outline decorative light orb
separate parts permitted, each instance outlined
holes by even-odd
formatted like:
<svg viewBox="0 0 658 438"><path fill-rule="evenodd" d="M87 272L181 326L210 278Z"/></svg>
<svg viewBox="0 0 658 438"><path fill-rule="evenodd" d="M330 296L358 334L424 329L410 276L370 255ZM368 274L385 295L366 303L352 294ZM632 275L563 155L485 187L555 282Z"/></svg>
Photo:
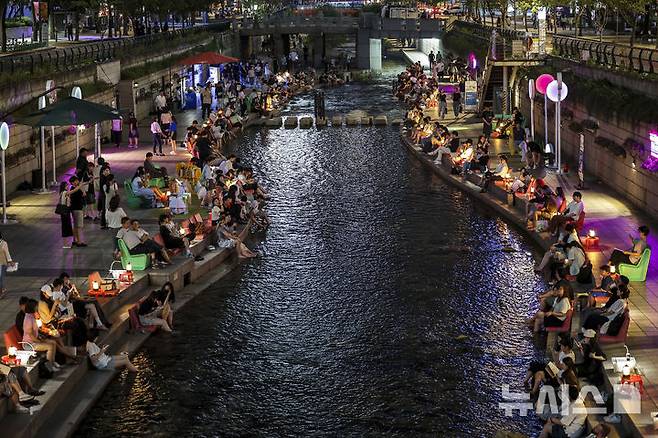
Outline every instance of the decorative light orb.
<svg viewBox="0 0 658 438"><path fill-rule="evenodd" d="M528 84L528 94L530 99L534 99L536 90L535 85L535 83L534 79L529 79Z"/></svg>
<svg viewBox="0 0 658 438"><path fill-rule="evenodd" d="M553 76L549 74L543 74L539 76L535 82L536 90L541 94L546 94L546 90L548 85L555 80Z"/></svg>
<svg viewBox="0 0 658 438"><path fill-rule="evenodd" d="M547 86L546 90L546 94L549 99L554 102L558 102L558 81L554 80ZM562 81L562 87L560 92L560 96L559 100L564 101L568 94L568 88L566 84Z"/></svg>
<svg viewBox="0 0 658 438"><path fill-rule="evenodd" d="M596 237L596 233L595 230L591 229L590 229L588 233L589 237L593 237L592 238Z"/></svg>
<svg viewBox="0 0 658 438"><path fill-rule="evenodd" d="M6 150L9 144L10 135L8 123L4 122L0 125L0 147L2 150Z"/></svg>

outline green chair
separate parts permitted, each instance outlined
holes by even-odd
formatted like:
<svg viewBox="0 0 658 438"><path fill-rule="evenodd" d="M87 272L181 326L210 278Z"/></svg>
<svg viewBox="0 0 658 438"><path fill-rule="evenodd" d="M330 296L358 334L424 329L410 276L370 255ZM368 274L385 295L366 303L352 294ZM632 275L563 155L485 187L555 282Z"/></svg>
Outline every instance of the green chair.
<svg viewBox="0 0 658 438"><path fill-rule="evenodd" d="M128 263L131 263L132 267L132 271L141 271L145 270L149 267L150 263L150 259L149 255L145 254L131 255L123 239L118 239L118 246L120 251L121 257L121 262L124 269L126 269Z"/></svg>
<svg viewBox="0 0 658 438"><path fill-rule="evenodd" d="M151 178L149 184L150 187L161 188L165 188L166 186L164 178Z"/></svg>
<svg viewBox="0 0 658 438"><path fill-rule="evenodd" d="M124 180L124 188L126 201L129 207L134 209L138 209L142 206L143 200L141 197L135 195L132 188L131 184L129 180Z"/></svg>
<svg viewBox="0 0 658 438"><path fill-rule="evenodd" d="M636 265L630 264L620 263L618 269L619 274L628 277L630 281L645 281L650 261L651 251L649 248L646 248L642 254L640 261Z"/></svg>

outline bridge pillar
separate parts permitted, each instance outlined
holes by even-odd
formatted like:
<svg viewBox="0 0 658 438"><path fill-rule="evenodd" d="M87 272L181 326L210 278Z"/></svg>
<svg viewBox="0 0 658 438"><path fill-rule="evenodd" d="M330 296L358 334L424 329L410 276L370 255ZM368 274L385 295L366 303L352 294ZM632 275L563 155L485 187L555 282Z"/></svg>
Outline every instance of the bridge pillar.
<svg viewBox="0 0 658 438"><path fill-rule="evenodd" d="M253 51L252 44L252 40L250 36L245 36L241 35L240 38L240 58L244 60L249 59L251 56Z"/></svg>
<svg viewBox="0 0 658 438"><path fill-rule="evenodd" d="M360 30L357 35L357 65L359 69L367 69L378 72L382 70L382 43L380 38L369 38L369 32Z"/></svg>
<svg viewBox="0 0 658 438"><path fill-rule="evenodd" d="M311 62L314 68L319 68L323 67L323 60L325 56L325 35L323 32L322 34L313 36L312 53L312 57Z"/></svg>

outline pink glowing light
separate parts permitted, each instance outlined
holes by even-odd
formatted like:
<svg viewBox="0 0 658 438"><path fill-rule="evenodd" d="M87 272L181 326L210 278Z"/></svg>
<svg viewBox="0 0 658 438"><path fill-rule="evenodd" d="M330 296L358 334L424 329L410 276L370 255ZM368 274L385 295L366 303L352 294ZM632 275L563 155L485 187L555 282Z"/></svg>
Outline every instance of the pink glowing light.
<svg viewBox="0 0 658 438"><path fill-rule="evenodd" d="M535 82L536 90L541 94L545 94L547 88L549 84L555 80L553 76L549 74L543 74L539 76Z"/></svg>

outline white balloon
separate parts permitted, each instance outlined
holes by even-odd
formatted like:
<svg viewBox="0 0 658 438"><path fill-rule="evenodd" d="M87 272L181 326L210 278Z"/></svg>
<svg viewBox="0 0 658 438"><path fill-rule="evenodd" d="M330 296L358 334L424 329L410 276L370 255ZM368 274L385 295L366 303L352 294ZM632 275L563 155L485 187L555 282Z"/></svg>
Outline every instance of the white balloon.
<svg viewBox="0 0 658 438"><path fill-rule="evenodd" d="M558 101L558 81L554 80L547 86L546 93L547 96L551 101L556 102ZM560 92L560 101L562 101L567 97L568 93L568 88L566 84L562 81L562 86Z"/></svg>

